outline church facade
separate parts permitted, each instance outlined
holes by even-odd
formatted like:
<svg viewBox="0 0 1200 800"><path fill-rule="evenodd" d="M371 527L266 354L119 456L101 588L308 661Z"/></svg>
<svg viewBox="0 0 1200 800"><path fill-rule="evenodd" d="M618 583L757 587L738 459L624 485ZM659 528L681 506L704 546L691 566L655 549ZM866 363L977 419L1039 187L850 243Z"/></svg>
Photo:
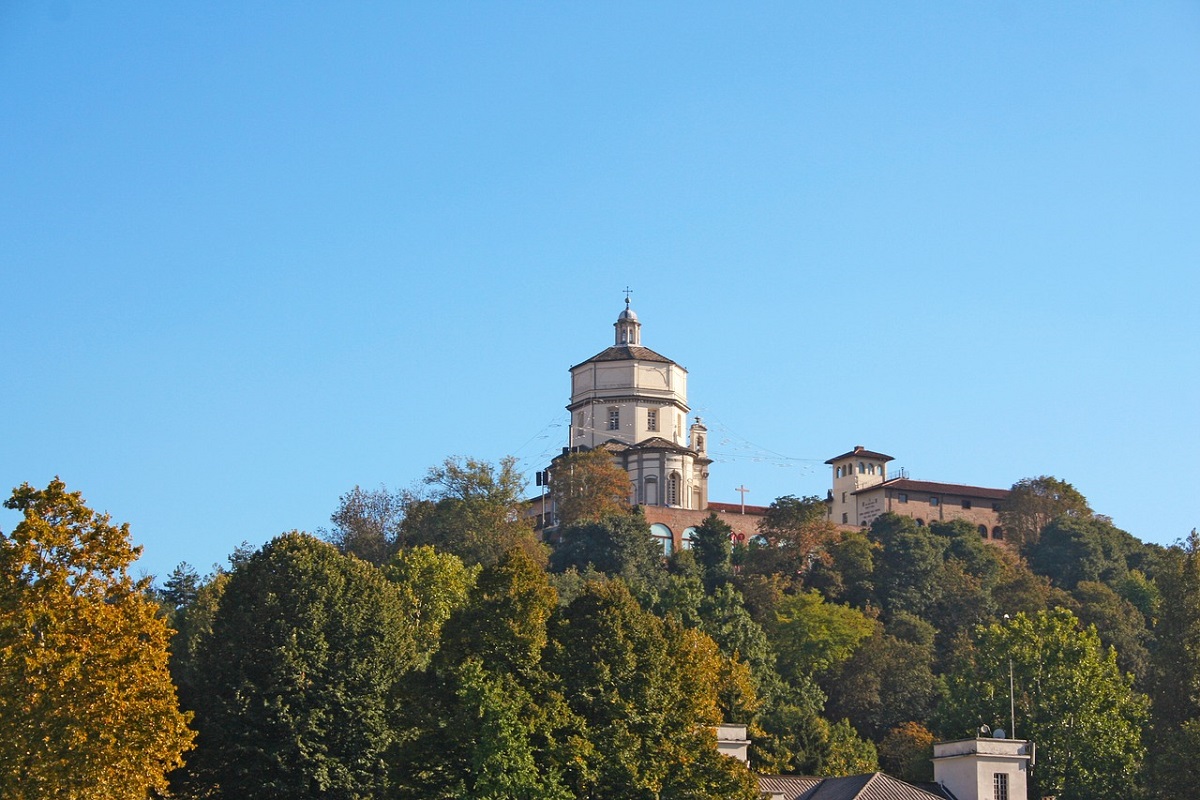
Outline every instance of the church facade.
<svg viewBox="0 0 1200 800"><path fill-rule="evenodd" d="M614 344L570 368L571 382L568 445L563 452L604 448L629 477L629 502L642 508L665 553L690 546L691 532L712 512L733 528L735 541L745 542L755 535L766 507L709 502L708 432L698 416L688 422L687 369L642 344L642 326L627 297L614 326ZM849 528L866 527L882 513L890 512L914 518L919 525L962 518L974 524L984 540L1003 541L997 510L1008 490L911 480L904 474L889 476L891 456L858 447L825 462L832 469L832 487L827 496L828 517L835 524ZM541 497L538 529L554 528L553 508Z"/></svg>

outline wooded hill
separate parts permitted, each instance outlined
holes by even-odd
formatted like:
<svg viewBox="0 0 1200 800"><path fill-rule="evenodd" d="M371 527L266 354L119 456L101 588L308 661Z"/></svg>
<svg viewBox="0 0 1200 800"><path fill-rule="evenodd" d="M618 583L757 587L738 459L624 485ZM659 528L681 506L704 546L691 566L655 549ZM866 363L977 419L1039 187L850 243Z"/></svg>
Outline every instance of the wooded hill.
<svg viewBox="0 0 1200 800"><path fill-rule="evenodd" d="M620 487L594 458L595 483L612 489L574 500L550 547L538 540L521 510L522 484L512 464L449 458L412 491L354 490L342 497L329 530L282 535L258 549L242 548L206 578L182 564L155 589L121 579L128 561L80 560L55 579L51 567L96 538L80 498L52 485L59 507L26 486L9 501L27 520L1 542L5 581L0 598L0 726L7 730L80 730L72 746L32 735L0 751L0 794L48 798L52 793L18 790L36 770L46 787L74 761L113 759L89 753L84 707L30 679L28 651L68 640L46 635L83 612L46 603L45 585L80 586L84 575L107 587L90 602L132 608L150 599L173 630L168 667L190 730L164 724L160 757L128 771L135 790L78 794L82 797L143 797L169 770L170 790L180 797L511 798L755 798L755 779L740 763L718 755L710 726L723 721L749 724L754 772L841 775L881 769L906 780L928 780L932 740L971 737L983 723L1038 743L1030 797L1184 797L1200 779L1200 537L1169 548L1144 544L1095 513L1068 483L1044 477L1018 483L1001 515L1013 545L997 547L964 523L921 525L886 514L865 530L843 531L828 523L821 499L785 497L770 505L757 538L738 548L715 515L698 528L693 548L664 558L638 509L624 508ZM176 711L144 677L132 678L107 726L119 743L121 726ZM84 675L115 659L84 636L38 669ZM126 637L123 652L159 648L152 632L94 630L95 641ZM74 517L60 506L75 497Z"/></svg>

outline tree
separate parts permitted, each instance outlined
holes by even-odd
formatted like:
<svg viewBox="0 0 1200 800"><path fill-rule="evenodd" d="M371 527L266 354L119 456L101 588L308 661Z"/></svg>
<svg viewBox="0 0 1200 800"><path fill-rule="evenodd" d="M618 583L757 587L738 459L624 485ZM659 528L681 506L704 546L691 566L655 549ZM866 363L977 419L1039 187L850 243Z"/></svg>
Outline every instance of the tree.
<svg viewBox="0 0 1200 800"><path fill-rule="evenodd" d="M789 680L802 675L816 676L836 668L849 657L864 639L872 634L874 623L860 612L847 606L826 603L817 591L808 591L784 597L776 607L774 622L767 628L777 652L780 673Z"/></svg>
<svg viewBox="0 0 1200 800"><path fill-rule="evenodd" d="M754 783L742 765L717 753L711 726L720 721L718 694L721 658L712 640L669 619L665 622L642 610L623 582L615 580L591 584L559 615L553 627L550 661L564 698L579 721L582 744L576 747L578 766L572 772L574 790L578 798L756 798Z"/></svg>
<svg viewBox="0 0 1200 800"><path fill-rule="evenodd" d="M611 514L596 522L581 523L561 530L561 540L550 558L551 569L561 572L572 567L583 572L590 566L610 576L620 576L632 584L645 581L656 584L662 569L663 556L659 545L650 534L648 522L639 508L622 514Z"/></svg>
<svg viewBox="0 0 1200 800"><path fill-rule="evenodd" d="M589 522L596 522L609 515L623 513L629 509L630 485L629 475L614 463L613 456L607 449L600 447L592 450L577 450L556 458L552 464L550 490L558 526L569 526Z"/></svg>
<svg viewBox="0 0 1200 800"><path fill-rule="evenodd" d="M1001 504L999 518L1009 540L1022 549L1036 543L1043 528L1054 519L1063 515L1085 519L1091 517L1093 513L1085 497L1069 483L1050 476L1022 479L1013 485L1008 496Z"/></svg>
<svg viewBox="0 0 1200 800"><path fill-rule="evenodd" d="M813 496L800 499L793 496L783 496L772 502L759 524L758 541L751 543L747 550L743 567L744 571L762 573L780 573L799 578L805 576L816 561L824 556L824 548L837 539L837 528L827 517L826 505L821 498Z"/></svg>
<svg viewBox="0 0 1200 800"><path fill-rule="evenodd" d="M278 537L232 570L198 659L199 675L195 708L200 745L188 766L190 787L201 793L218 788L222 796L363 798L381 795L388 788L385 755L395 740L394 696L398 682L416 658L414 643L403 636L404 622L397 590L372 566L306 534L295 532Z"/></svg>
<svg viewBox="0 0 1200 800"><path fill-rule="evenodd" d="M500 563L483 569L467 600L443 627L442 646L433 659L430 670L402 687L402 728L408 732L391 759L395 784L401 796L417 798L524 798L528 800L548 800L569 797L561 776L558 754L572 727L565 705L549 691L549 677L540 663L547 640L547 625L558 601L543 569L519 551L511 551Z"/></svg>
<svg viewBox="0 0 1200 800"><path fill-rule="evenodd" d="M1015 690L1016 734L1037 744L1037 767L1031 774L1031 797L1055 795L1062 800L1082 800L1095 797L1127 798L1132 795L1142 753L1141 728L1145 718L1146 699L1133 691L1131 677L1120 674L1113 651L1104 649L1094 628L1081 629L1075 616L1063 608L1031 615L1017 614L1011 621L977 628L971 646L961 653L950 679L941 732L947 739L970 735L983 723L1001 726L1009 720L1009 665L1011 660Z"/></svg>
<svg viewBox="0 0 1200 800"><path fill-rule="evenodd" d="M714 513L710 513L694 531L692 551L701 569L706 592L710 594L730 580L733 573L731 561L732 549L731 543L732 527L725 523Z"/></svg>
<svg viewBox="0 0 1200 800"><path fill-rule="evenodd" d="M130 544L129 525L113 525L109 516L89 509L79 492L69 492L57 477L42 491L25 484L14 490L4 507L23 513L23 518L10 535L0 535L0 732L0 795L17 800L58 797L138 800L166 788L165 774L180 764L194 737L186 725L189 717L179 711L167 664L168 630L156 603L147 596L150 580L134 581L127 571L141 551Z"/></svg>
<svg viewBox="0 0 1200 800"><path fill-rule="evenodd" d="M430 545L459 557L468 565L489 565L497 563L512 549L520 549L540 563L544 563L545 549L537 540L527 516L523 512L523 480L516 468L516 460L507 456L497 465L471 458L452 457L435 467L431 467L423 481L425 492L408 495L402 535L406 545Z"/></svg>
<svg viewBox="0 0 1200 800"><path fill-rule="evenodd" d="M396 587L405 621L406 636L413 641L416 651L415 668L424 668L440 645L442 628L454 612L466 604L469 592L475 583L480 568L467 568L459 558L449 553L442 553L429 546L419 546L400 551L384 569L384 574Z"/></svg>
<svg viewBox="0 0 1200 800"><path fill-rule="evenodd" d="M944 587L939 579L942 573L947 543L944 537L936 535L927 528L918 526L912 518L886 513L874 519L870 529L871 538L881 544L881 553L874 561L875 568L873 582L883 609L891 615L902 611L924 617L941 598Z"/></svg>
<svg viewBox="0 0 1200 800"><path fill-rule="evenodd" d="M343 554L351 554L380 567L400 548L407 499L403 494L393 493L381 484L378 489L363 489L358 486L340 497L338 508L331 516L332 531L318 531Z"/></svg>
<svg viewBox="0 0 1200 800"><path fill-rule="evenodd" d="M199 574L188 562L180 562L164 582L162 589L157 593L164 604L172 611L176 611L191 604L196 598L201 582Z"/></svg>
<svg viewBox="0 0 1200 800"><path fill-rule="evenodd" d="M1129 570L1127 556L1140 545L1133 537L1104 520L1096 518L1081 518L1065 515L1054 519L1043 528L1037 541L1026 548L1031 567L1037 572L1048 576L1055 585L1070 590L1082 581L1103 582L1111 586L1118 586L1128 575Z"/></svg>
<svg viewBox="0 0 1200 800"><path fill-rule="evenodd" d="M890 730L880 743L878 748L880 763L884 771L893 776L910 783L932 782L933 778L932 764L934 737L932 733L920 723L908 721Z"/></svg>
<svg viewBox="0 0 1200 800"><path fill-rule="evenodd" d="M1152 653L1152 708L1151 743L1147 783L1155 796L1163 798L1187 796L1200 784L1200 534L1193 530L1186 541L1169 549L1156 578L1161 597L1158 622L1155 627L1156 646Z"/></svg>

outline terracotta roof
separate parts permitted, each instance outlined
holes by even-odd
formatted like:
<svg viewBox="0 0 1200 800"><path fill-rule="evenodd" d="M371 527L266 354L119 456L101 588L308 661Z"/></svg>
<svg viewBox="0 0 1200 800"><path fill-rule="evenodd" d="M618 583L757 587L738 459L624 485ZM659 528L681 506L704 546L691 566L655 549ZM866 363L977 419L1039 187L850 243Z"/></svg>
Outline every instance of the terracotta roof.
<svg viewBox="0 0 1200 800"><path fill-rule="evenodd" d="M933 793L891 777L880 772L861 775L833 778L818 778L795 776L759 776L759 790L769 794L780 794L787 800L946 800L947 796L943 793Z"/></svg>
<svg viewBox="0 0 1200 800"><path fill-rule="evenodd" d="M708 509L711 510L729 513L741 513L743 508L740 503L731 503L711 502L708 503ZM767 507L747 504L744 507L746 515L756 515L760 516L764 515L768 509Z"/></svg>
<svg viewBox="0 0 1200 800"><path fill-rule="evenodd" d="M954 484L913 480L905 478L898 478L851 492L856 495L863 494L883 488L938 494L983 498L993 500L1002 500L1008 497L1010 490Z"/></svg>
<svg viewBox="0 0 1200 800"><path fill-rule="evenodd" d="M669 363L675 363L670 359L648 348L638 345L613 345L570 369L592 362L635 360Z"/></svg>
<svg viewBox="0 0 1200 800"><path fill-rule="evenodd" d="M886 461L884 462L895 460L892 456L872 451L867 450L860 445L855 447L853 451L834 457L823 463L831 465L838 461L849 458L868 458Z"/></svg>

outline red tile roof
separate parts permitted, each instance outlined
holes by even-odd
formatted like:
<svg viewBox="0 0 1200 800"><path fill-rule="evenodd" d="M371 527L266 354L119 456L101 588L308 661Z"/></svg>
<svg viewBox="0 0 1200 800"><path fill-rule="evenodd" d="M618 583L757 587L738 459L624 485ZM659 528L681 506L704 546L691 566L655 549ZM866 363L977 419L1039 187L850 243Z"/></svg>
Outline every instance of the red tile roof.
<svg viewBox="0 0 1200 800"><path fill-rule="evenodd" d="M860 445L855 447L854 450L827 460L825 464L831 465L838 461L849 458L867 458L881 460L885 462L895 460L889 455L867 450Z"/></svg>
<svg viewBox="0 0 1200 800"><path fill-rule="evenodd" d="M1010 494L1010 490L935 482L921 481L904 478L898 478L851 492L856 495L863 494L881 489L892 489L942 495L951 495L992 500L1004 500Z"/></svg>

